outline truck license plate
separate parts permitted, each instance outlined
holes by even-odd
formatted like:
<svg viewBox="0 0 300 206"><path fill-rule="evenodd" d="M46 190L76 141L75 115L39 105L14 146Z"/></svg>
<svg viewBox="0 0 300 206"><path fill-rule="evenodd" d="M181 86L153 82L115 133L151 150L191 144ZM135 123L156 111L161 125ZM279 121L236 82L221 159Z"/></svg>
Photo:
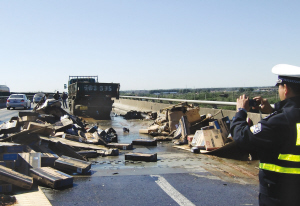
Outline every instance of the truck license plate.
<svg viewBox="0 0 300 206"><path fill-rule="evenodd" d="M88 107L86 106L80 106L80 110L88 110Z"/></svg>

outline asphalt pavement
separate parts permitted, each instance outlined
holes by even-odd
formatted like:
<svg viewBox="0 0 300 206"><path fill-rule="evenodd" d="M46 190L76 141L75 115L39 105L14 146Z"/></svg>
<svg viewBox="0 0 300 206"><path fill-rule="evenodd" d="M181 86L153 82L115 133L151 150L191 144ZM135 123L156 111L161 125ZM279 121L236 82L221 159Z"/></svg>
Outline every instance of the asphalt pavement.
<svg viewBox="0 0 300 206"><path fill-rule="evenodd" d="M158 142L157 146L146 147L140 146L134 146L134 150L120 150L120 156L115 156L101 157L88 159L92 164L91 174L87 175L73 175L74 179L74 187L57 190L45 187L39 187L52 205L138 205L258 205L258 176L257 161L241 161L233 159L229 159L205 154L195 154L183 149L174 148L172 142ZM120 143L130 143L135 139L141 138L148 139L153 139L150 135L139 134L138 129L147 128L151 121L141 120L126 120L119 116L111 118L113 120L96 120L89 118L84 119L92 125L98 125L102 130L111 127L115 129L118 135L118 139ZM125 154L129 152L157 153L158 162L125 161ZM0 121L5 121L18 113L18 110L12 110L0 109ZM130 133L123 133L123 126L130 129ZM40 199L37 195L35 199Z"/></svg>
<svg viewBox="0 0 300 206"><path fill-rule="evenodd" d="M185 150L174 148L172 142L158 142L158 146L134 146L134 150L120 150L120 156L113 156L93 158L89 159L92 163L91 175L78 176L74 176L74 187L62 190L55 190L43 187L42 189L52 205L153 205L258 205L258 194L257 161L241 161L208 155L202 154L195 154ZM111 118L113 120L95 120L88 118L84 118L87 122L93 125L98 125L102 130L111 127L115 129L118 135L118 139L120 143L130 143L135 139L153 139L150 135L139 134L139 129L147 128L153 121L139 120L126 120L119 116ZM154 162L131 161L125 160L125 154L130 152L157 153L158 161ZM130 133L123 133L123 127L129 128Z"/></svg>

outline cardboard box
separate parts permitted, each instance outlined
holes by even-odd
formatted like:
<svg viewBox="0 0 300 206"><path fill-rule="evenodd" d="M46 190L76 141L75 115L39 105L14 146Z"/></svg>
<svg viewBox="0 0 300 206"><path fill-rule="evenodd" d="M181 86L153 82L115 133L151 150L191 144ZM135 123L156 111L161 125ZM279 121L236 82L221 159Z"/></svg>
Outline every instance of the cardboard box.
<svg viewBox="0 0 300 206"><path fill-rule="evenodd" d="M221 133L224 143L228 142L228 136L230 133L230 121L228 116L227 116L220 119L214 121L214 125L215 129L219 129Z"/></svg>
<svg viewBox="0 0 300 206"><path fill-rule="evenodd" d="M180 124L179 124L181 127L181 138L179 139L184 140L185 140L190 133L190 124L188 120L187 121L187 116L184 115L184 117L183 115L179 121Z"/></svg>
<svg viewBox="0 0 300 206"><path fill-rule="evenodd" d="M157 132L158 131L160 126L158 125L153 125L151 126L146 129L141 129L140 128L139 133L144 134L149 134L151 132Z"/></svg>
<svg viewBox="0 0 300 206"><path fill-rule="evenodd" d="M193 140L191 144L192 146L202 148L200 149L212 150L217 149L225 145L224 144L224 143L220 130L216 129L211 129L209 130L197 130L194 136Z"/></svg>
<svg viewBox="0 0 300 206"><path fill-rule="evenodd" d="M191 135L188 135L187 138L188 142L191 143L193 141L194 135L195 134Z"/></svg>
<svg viewBox="0 0 300 206"><path fill-rule="evenodd" d="M176 130L176 125L178 125L180 118L184 115L182 111L170 111L168 112L168 116L170 131Z"/></svg>
<svg viewBox="0 0 300 206"><path fill-rule="evenodd" d="M199 107L194 107L196 108L188 108L185 114L187 116L187 120L192 124L196 122L198 122L202 119L201 118L199 113L200 109Z"/></svg>
<svg viewBox="0 0 300 206"><path fill-rule="evenodd" d="M201 149L205 149L203 150L207 149L205 147L205 143L203 135L204 135L203 132L205 130L197 130L196 133L195 133L191 143L192 148L193 147L197 147Z"/></svg>

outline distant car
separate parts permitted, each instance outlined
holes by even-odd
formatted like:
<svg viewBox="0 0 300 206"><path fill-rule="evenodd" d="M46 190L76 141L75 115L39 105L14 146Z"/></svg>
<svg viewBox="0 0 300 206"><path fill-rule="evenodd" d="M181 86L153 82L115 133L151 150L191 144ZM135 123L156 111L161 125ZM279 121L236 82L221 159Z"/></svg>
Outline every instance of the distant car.
<svg viewBox="0 0 300 206"><path fill-rule="evenodd" d="M25 109L30 109L31 107L31 102L27 97L25 94L12 94L12 96L11 94L7 100L6 105L6 106L8 110L11 108L15 109L15 108L19 107L23 107Z"/></svg>
<svg viewBox="0 0 300 206"><path fill-rule="evenodd" d="M40 100L46 95L43 93L36 93L33 98L33 103L37 103L41 101Z"/></svg>

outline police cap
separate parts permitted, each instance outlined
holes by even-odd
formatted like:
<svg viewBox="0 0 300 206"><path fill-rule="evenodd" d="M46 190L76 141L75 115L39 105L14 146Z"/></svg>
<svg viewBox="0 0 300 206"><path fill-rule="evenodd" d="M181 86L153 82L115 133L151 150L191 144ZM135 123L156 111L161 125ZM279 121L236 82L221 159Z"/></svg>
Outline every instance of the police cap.
<svg viewBox="0 0 300 206"><path fill-rule="evenodd" d="M299 84L300 86L300 67L295 66L286 64L278 64L272 68L272 73L276 74L278 75L278 79L276 83L276 87L277 86L280 84L286 84L284 83L291 84Z"/></svg>

